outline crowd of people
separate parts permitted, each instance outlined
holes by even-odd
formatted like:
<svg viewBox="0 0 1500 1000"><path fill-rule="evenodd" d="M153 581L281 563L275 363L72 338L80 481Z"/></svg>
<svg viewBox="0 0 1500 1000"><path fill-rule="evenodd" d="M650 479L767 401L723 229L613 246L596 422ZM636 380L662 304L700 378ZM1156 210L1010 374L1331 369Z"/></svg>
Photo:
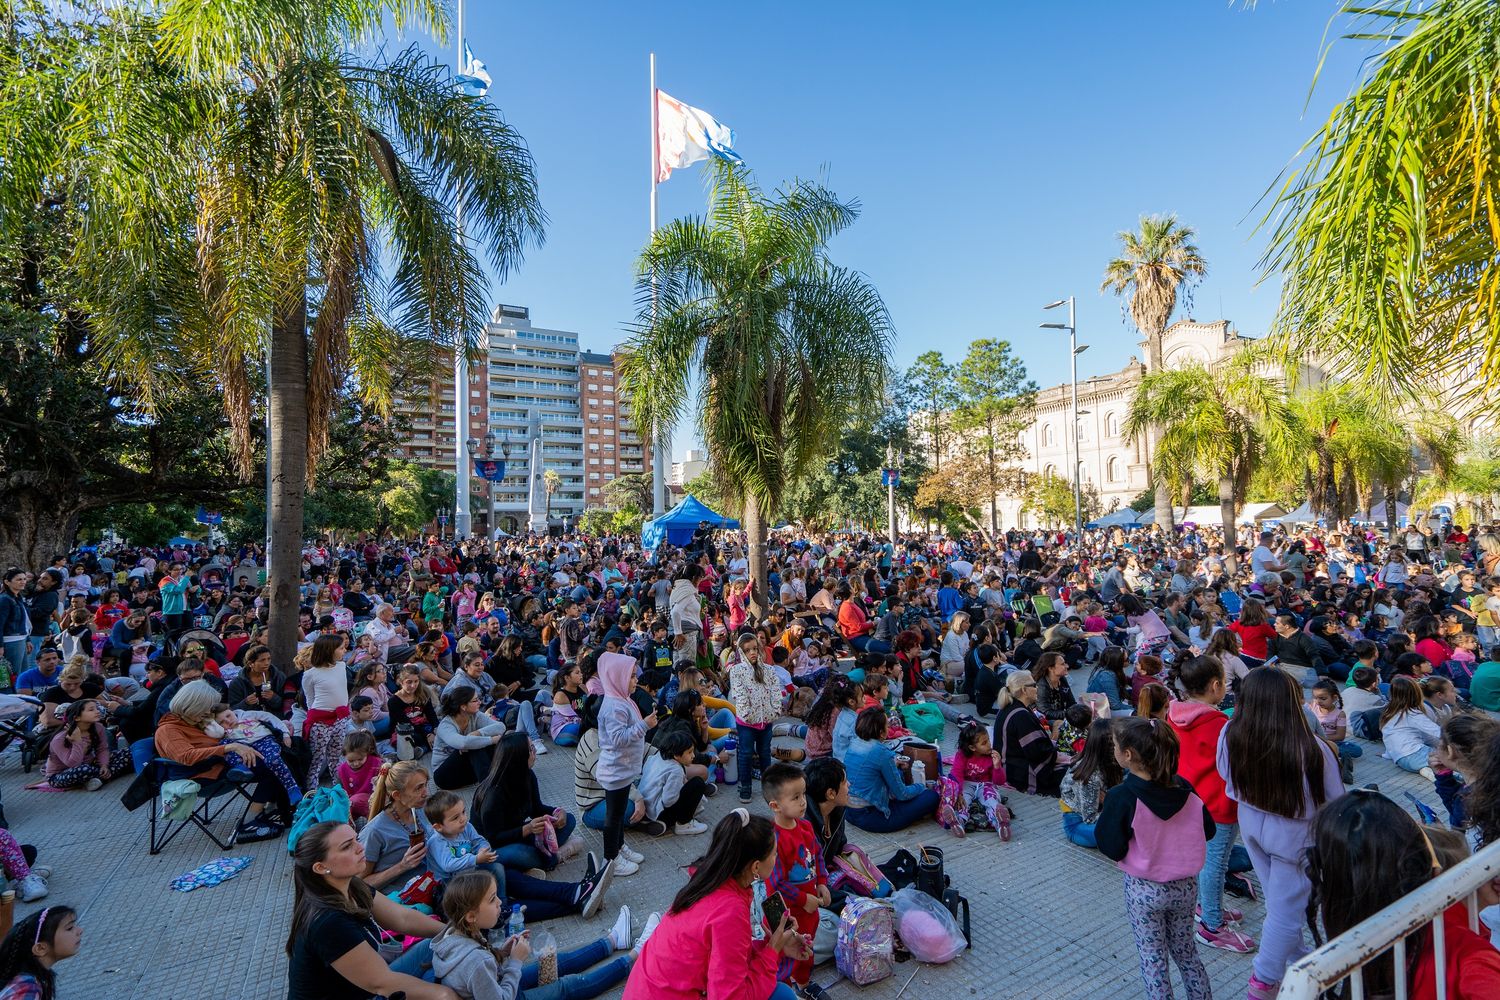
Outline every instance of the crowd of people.
<svg viewBox="0 0 1500 1000"><path fill-rule="evenodd" d="M1146 996L1172 997L1172 964L1193 1000L1211 995L1200 946L1253 954L1249 1000L1273 997L1289 964L1500 836L1500 599L1500 527L1421 522L1390 537L1352 524L1224 535L1196 528L1010 533L998 539L777 533L766 550L767 579L752 582L743 537L701 528L688 545L645 552L635 537L310 541L304 550L297 653L280 663L268 646L263 554L257 545L84 548L0 579L1 679L50 788L88 795L117 779L148 781L153 757L197 781L229 776L250 790L238 841L281 839L323 786L343 789L349 814L297 827L287 990L290 998L586 998L625 982L626 998L818 998L815 944L849 897L889 890L853 837L930 823L954 836L1012 837L1011 796L1052 797L1059 805L1058 850L1093 850L1119 865ZM662 836L700 837L701 855L667 909L636 927L626 906L601 937L543 957L516 922L600 913L613 883L642 871L678 878L651 845ZM1500 952L1457 909L1446 917L1448 968L1435 970L1427 930L1413 936L1404 969L1385 956L1363 973L1372 996L1404 979L1412 996L1500 997ZM50 905L20 918L0 945L0 1000L58 996L52 967L80 948L74 911ZM1424 824L1356 774L1368 751L1429 782L1443 815ZM46 897L48 869L9 833L0 810L0 863L23 903ZM544 802L535 766L545 754L573 755L574 803ZM697 817L717 793L738 801L712 828ZM1260 898L1265 916L1256 928L1225 896ZM600 832L601 853L584 851L579 824Z"/></svg>

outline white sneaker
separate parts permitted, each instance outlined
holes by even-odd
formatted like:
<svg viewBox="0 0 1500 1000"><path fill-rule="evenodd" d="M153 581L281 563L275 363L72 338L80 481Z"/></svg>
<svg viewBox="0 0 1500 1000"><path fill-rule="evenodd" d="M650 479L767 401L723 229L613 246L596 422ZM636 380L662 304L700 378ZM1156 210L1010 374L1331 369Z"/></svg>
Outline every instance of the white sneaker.
<svg viewBox="0 0 1500 1000"><path fill-rule="evenodd" d="M623 853L614 859L612 864L613 868L613 875L617 877L627 877L636 873L639 869L639 862L632 861L626 858Z"/></svg>
<svg viewBox="0 0 1500 1000"><path fill-rule="evenodd" d="M31 902L45 897L49 891L48 883L34 871L18 883L18 893L22 902Z"/></svg>
<svg viewBox="0 0 1500 1000"><path fill-rule="evenodd" d="M616 920L608 933L608 937L614 950L623 950L629 947L631 943L630 938L631 916L628 905L622 905Z"/></svg>
<svg viewBox="0 0 1500 1000"><path fill-rule="evenodd" d="M539 740L531 740L531 746L536 755L540 756L548 754L549 750L545 743Z"/></svg>
<svg viewBox="0 0 1500 1000"><path fill-rule="evenodd" d="M44 864L30 865L30 872L41 877L45 881L50 880L54 870L49 866Z"/></svg>
<svg viewBox="0 0 1500 1000"><path fill-rule="evenodd" d="M639 956L641 950L646 942L659 925L661 918L660 913L654 912L649 915L642 932L632 947L632 956Z"/></svg>
<svg viewBox="0 0 1500 1000"><path fill-rule="evenodd" d="M637 865L641 864L645 860L643 855L629 848L628 844L622 844L618 857L623 858Z"/></svg>
<svg viewBox="0 0 1500 1000"><path fill-rule="evenodd" d="M674 830L675 834L684 836L699 835L705 833L708 829L707 825L697 820L693 820L683 824L677 824Z"/></svg>

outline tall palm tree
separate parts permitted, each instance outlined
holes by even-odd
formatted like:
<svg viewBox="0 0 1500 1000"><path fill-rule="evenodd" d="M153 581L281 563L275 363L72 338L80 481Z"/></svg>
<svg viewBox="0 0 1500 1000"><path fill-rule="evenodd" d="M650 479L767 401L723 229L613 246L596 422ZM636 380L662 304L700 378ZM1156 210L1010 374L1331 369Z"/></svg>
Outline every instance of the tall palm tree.
<svg viewBox="0 0 1500 1000"><path fill-rule="evenodd" d="M1139 232L1124 231L1117 233L1122 253L1107 264L1101 290L1127 297L1129 313L1134 324L1147 341L1149 371L1160 371L1163 366L1163 335L1179 300L1190 304L1193 286L1207 274L1207 264L1194 243L1194 230L1178 223L1175 215L1141 217ZM1152 475L1155 497L1155 523L1166 533L1173 527L1172 498L1169 484ZM1151 431L1147 444L1154 448L1156 432Z"/></svg>
<svg viewBox="0 0 1500 1000"><path fill-rule="evenodd" d="M243 473L249 474L257 386L268 348L269 446L273 457L270 644L278 662L289 662L295 643L304 495L325 444L334 393L350 378L373 405L388 404L393 361L398 355L456 348L473 352L487 316L481 248L500 275L516 265L543 225L531 158L522 141L489 103L457 95L448 70L413 47L388 58L356 52L388 23L445 35L445 14L434 0L162 0L144 10L111 13L115 28L92 51L60 153L81 164L88 204L78 264L98 336L115 364L146 393L170 391L174 378L215 379L223 392ZM455 208L462 204L466 233L455 228Z"/></svg>
<svg viewBox="0 0 1500 1000"><path fill-rule="evenodd" d="M1495 277L1500 251L1500 171L1495 170L1495 151L1500 148L1500 117L1494 113L1500 94L1500 6L1488 0L1439 0L1421 5L1402 0L1371 0L1345 5L1351 37L1362 47L1377 42L1347 97L1339 102L1270 197L1264 224L1270 238L1261 265L1264 274L1281 282L1282 295L1274 330L1292 352L1313 356L1338 377L1419 401L1458 395L1492 410L1500 382L1500 283Z"/></svg>
<svg viewBox="0 0 1500 1000"><path fill-rule="evenodd" d="M1287 405L1284 381L1266 373L1266 366L1256 348L1246 348L1217 366L1189 363L1176 368L1148 371L1137 388L1126 417L1125 434L1136 439L1158 428L1158 438L1152 457L1152 482L1165 484L1173 494L1189 492L1194 481L1210 479L1217 483L1222 523L1226 534L1225 558L1231 574L1234 570L1233 534L1238 508L1254 472L1268 452L1281 456L1291 451L1296 431Z"/></svg>
<svg viewBox="0 0 1500 1000"><path fill-rule="evenodd" d="M677 220L658 231L641 256L637 280L638 318L621 374L641 427L673 426L692 402L716 478L743 505L754 609L765 607L767 529L788 489L828 456L853 410L866 400L881 399L893 334L888 312L876 289L861 275L831 263L826 243L856 220L859 207L817 184L800 183L766 197L745 171L718 163L713 177L707 216Z"/></svg>
<svg viewBox="0 0 1500 1000"><path fill-rule="evenodd" d="M554 493L563 485L562 476L554 469L548 468L543 471L541 475L546 501L545 515L550 524L551 506Z"/></svg>

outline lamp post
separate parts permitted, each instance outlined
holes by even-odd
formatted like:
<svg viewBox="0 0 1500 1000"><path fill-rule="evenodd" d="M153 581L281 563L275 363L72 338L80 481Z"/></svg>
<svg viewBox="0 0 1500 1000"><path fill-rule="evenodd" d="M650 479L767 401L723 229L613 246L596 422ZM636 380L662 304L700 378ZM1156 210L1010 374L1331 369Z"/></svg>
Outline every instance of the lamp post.
<svg viewBox="0 0 1500 1000"><path fill-rule="evenodd" d="M1077 395L1077 356L1087 349L1087 344L1080 348L1077 343L1076 332L1075 300L1072 295L1067 298L1049 303L1043 308L1049 310L1068 305L1068 323L1041 323L1040 327L1046 329L1068 330L1070 340L1071 390L1070 423L1071 452L1076 454L1078 450L1077 437L1078 402ZM1071 465L1075 504L1075 531L1081 538L1082 527L1081 504L1081 489L1077 462Z"/></svg>
<svg viewBox="0 0 1500 1000"><path fill-rule="evenodd" d="M502 438L497 438L492 428L484 436L482 440L469 438L467 442L468 449L471 455L482 456L482 461L489 462L495 461L497 441L498 441L500 462L499 479L503 479L506 474L510 450L509 432L507 430ZM496 538L495 479L486 476L488 503L488 517L485 528L490 541Z"/></svg>
<svg viewBox="0 0 1500 1000"><path fill-rule="evenodd" d="M445 538L445 529L449 520L450 512L450 508L444 507L438 508L436 517L439 527L438 536L441 541Z"/></svg>

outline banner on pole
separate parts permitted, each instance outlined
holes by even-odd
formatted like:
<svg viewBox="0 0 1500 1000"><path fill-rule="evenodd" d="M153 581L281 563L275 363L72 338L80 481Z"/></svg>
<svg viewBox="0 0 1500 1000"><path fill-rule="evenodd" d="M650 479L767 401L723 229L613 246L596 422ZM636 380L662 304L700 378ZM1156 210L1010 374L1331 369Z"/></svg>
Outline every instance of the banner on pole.
<svg viewBox="0 0 1500 1000"><path fill-rule="evenodd" d="M507 462L503 460L489 460L475 458L474 463L474 476L490 482L500 482L507 476Z"/></svg>
<svg viewBox="0 0 1500 1000"><path fill-rule="evenodd" d="M898 469L886 468L882 470L881 485L885 487L899 487L900 483L900 474Z"/></svg>

